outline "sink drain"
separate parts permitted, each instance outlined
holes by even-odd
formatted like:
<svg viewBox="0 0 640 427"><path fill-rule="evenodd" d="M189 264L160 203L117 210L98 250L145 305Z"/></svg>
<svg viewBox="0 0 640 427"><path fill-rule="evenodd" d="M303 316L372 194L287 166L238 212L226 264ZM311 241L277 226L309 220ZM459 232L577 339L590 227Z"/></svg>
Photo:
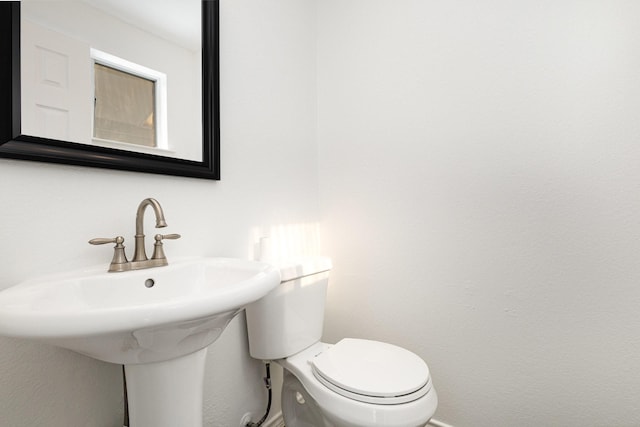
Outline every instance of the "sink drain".
<svg viewBox="0 0 640 427"><path fill-rule="evenodd" d="M145 281L145 287L150 288L154 286L155 284L155 283L154 279L150 278Z"/></svg>

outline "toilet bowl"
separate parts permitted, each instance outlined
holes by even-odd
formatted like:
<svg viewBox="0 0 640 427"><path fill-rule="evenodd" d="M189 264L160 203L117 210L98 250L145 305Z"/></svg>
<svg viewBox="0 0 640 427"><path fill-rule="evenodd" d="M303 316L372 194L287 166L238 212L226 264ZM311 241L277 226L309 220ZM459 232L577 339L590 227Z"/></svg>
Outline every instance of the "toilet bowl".
<svg viewBox="0 0 640 427"><path fill-rule="evenodd" d="M255 359L270 360L283 366L284 380L281 399L284 420L287 427L423 427L433 415L437 406L437 394L432 384L428 366L419 356L403 348L383 342L360 339L346 338L335 344L328 344L320 341L324 316L324 304L331 262L328 258L312 257L280 264L281 285L265 297L247 307L246 311L250 353Z"/></svg>
<svg viewBox="0 0 640 427"><path fill-rule="evenodd" d="M285 376L282 396L283 410L287 426L310 425L329 427L362 427L366 426L405 427L423 427L434 413L437 405L437 395L433 388L426 364L414 354L389 344L372 341L347 339L341 341L334 346L319 342L291 357L277 361L284 368ZM407 357L389 358L390 354L384 354L386 345L392 350L402 350L416 359L407 365L396 365L396 363L408 362ZM332 378L328 379L316 372L318 364L328 371ZM363 362L358 366L343 361L350 358ZM324 424L313 424L312 420L318 421L316 414L321 415ZM332 354L334 349L351 351L349 358L346 351L340 351L341 355ZM382 353L369 353L369 349L383 350ZM316 412L309 417L305 411ZM356 349L361 346L366 350L361 352ZM305 405L314 408L306 410ZM397 374L401 378L393 378ZM338 348L345 345L344 349Z"/></svg>

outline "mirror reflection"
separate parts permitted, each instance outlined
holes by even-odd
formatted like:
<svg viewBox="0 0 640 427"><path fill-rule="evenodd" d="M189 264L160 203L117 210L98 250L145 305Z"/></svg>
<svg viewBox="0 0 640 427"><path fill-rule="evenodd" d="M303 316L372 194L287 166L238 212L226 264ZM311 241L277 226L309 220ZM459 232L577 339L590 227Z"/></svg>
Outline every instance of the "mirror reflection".
<svg viewBox="0 0 640 427"><path fill-rule="evenodd" d="M29 0L21 2L21 54L22 134L91 145L95 145L202 162L202 63L200 0L136 0L88 0L56 1Z"/></svg>

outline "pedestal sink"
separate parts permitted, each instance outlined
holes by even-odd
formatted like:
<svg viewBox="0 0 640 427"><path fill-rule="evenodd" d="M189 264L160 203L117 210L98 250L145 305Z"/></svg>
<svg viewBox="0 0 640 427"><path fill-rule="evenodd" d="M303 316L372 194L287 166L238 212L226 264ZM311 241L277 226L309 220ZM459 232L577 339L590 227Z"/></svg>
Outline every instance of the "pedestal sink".
<svg viewBox="0 0 640 427"><path fill-rule="evenodd" d="M29 280L0 292L0 335L34 339L69 349L103 361L125 365L131 427L201 427L203 375L207 346L216 340L233 317L248 304L261 298L279 284L279 272L270 265L252 261L224 258L190 258L176 261L165 267L119 273L106 273L104 266Z"/></svg>

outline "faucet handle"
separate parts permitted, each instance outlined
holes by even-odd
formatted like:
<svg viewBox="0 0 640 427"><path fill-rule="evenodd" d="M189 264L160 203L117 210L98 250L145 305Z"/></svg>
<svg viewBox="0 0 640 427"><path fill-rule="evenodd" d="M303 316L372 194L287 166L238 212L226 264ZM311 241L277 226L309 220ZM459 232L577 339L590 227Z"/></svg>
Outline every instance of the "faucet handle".
<svg viewBox="0 0 640 427"><path fill-rule="evenodd" d="M162 240L167 239L178 239L182 236L179 234L168 234L164 235L160 234L156 234L154 237L155 241L154 246L154 251L151 259L156 260L154 259L159 259L166 260L166 256L163 249L163 245Z"/></svg>
<svg viewBox="0 0 640 427"><path fill-rule="evenodd" d="M114 253L113 258L111 262L109 271L123 271L123 265L127 263L128 261L126 257L124 244L124 237L118 236L114 238L95 238L90 240L89 243L93 245L99 245L111 243L115 243L114 249Z"/></svg>
<svg viewBox="0 0 640 427"><path fill-rule="evenodd" d="M164 235L160 234L158 234L154 237L156 241L160 241L164 239L177 239L181 238L181 235L179 234L168 234Z"/></svg>
<svg viewBox="0 0 640 427"><path fill-rule="evenodd" d="M121 245L124 241L124 237L120 236L118 236L114 238L95 238L90 240L89 243L93 245L99 245L111 243L116 243L116 246Z"/></svg>

